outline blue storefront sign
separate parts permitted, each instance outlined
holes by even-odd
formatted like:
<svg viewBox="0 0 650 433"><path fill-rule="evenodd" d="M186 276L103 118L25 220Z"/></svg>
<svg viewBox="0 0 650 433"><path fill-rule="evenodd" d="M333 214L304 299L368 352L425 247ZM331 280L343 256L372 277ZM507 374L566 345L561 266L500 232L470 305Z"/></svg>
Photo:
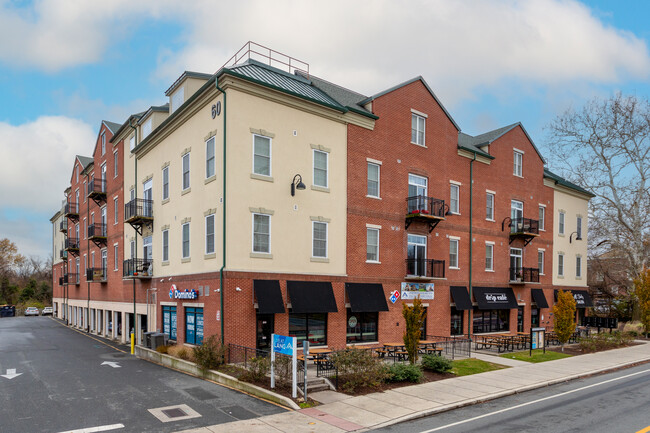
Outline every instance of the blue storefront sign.
<svg viewBox="0 0 650 433"><path fill-rule="evenodd" d="M292 356L294 355L294 349L296 342L296 338L292 337L273 334L272 348L274 352Z"/></svg>

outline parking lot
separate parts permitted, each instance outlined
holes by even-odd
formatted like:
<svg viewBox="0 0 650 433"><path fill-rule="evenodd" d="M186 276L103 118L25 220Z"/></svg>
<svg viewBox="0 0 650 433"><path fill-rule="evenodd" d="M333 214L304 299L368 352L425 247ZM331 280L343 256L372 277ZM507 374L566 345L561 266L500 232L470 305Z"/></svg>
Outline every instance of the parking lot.
<svg viewBox="0 0 650 433"><path fill-rule="evenodd" d="M98 428L90 431L169 432L284 412L283 408L221 386L146 362L108 345L105 341L68 328L50 317L11 317L0 319L0 432L58 432Z"/></svg>

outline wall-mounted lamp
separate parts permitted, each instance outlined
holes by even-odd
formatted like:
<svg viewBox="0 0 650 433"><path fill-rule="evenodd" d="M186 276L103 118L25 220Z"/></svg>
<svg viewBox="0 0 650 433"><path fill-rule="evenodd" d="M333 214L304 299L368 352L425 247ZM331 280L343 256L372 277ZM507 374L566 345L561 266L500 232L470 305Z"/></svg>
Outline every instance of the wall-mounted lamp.
<svg viewBox="0 0 650 433"><path fill-rule="evenodd" d="M301 190L305 190L306 188L305 184L302 182L302 178L300 174L296 174L293 179L291 183L291 196L295 196L295 191L296 189Z"/></svg>
<svg viewBox="0 0 650 433"><path fill-rule="evenodd" d="M449 204L445 204L444 207L444 215L447 216L453 215L454 214L450 211L450 207Z"/></svg>
<svg viewBox="0 0 650 433"><path fill-rule="evenodd" d="M570 234L570 236L569 241L570 239L570 243L572 243L572 238L575 233L576 237L575 240L580 241L583 239L581 238L580 234L576 231Z"/></svg>

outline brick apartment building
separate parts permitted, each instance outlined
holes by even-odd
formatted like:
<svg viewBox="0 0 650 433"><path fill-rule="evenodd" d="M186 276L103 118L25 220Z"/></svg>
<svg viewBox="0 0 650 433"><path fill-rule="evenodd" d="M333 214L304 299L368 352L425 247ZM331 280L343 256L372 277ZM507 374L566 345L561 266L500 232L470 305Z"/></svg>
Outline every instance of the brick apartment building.
<svg viewBox="0 0 650 433"><path fill-rule="evenodd" d="M250 58L246 59L225 66L213 75L186 72L166 91L169 103L130 117L121 125L103 124L101 131L117 153L123 170L107 182L107 241L100 245L87 241L77 254L108 258L89 264L94 279L104 267L105 281L90 283L90 303L81 277L79 286L69 283L55 290L55 305L68 304L68 318L79 326L91 321L90 331L116 338L113 330L107 335L106 318L110 317L125 338L137 309L136 334L158 329L179 343L200 344L207 335L221 335L226 342L261 348L267 347L272 332L308 339L312 344L340 348L348 344L400 341L403 331L402 304L420 296L427 308L425 335L440 336L525 330L534 325L549 325L554 289L587 290L582 260L586 255L586 208L590 194L545 169L543 157L520 123L475 136L465 134L421 77L368 97L310 75L307 66L296 69L270 66ZM66 209L51 219L55 226L68 216L68 243L79 228L69 206L103 164L99 140L92 160L76 158ZM92 223L98 222L104 205L88 200L78 211ZM54 265L70 276L76 268L76 256Z"/></svg>

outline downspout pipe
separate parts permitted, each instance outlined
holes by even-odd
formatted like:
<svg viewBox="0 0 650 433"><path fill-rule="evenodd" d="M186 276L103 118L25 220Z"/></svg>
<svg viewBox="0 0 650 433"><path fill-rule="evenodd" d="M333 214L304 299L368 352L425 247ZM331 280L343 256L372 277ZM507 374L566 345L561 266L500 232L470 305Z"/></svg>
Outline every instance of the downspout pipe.
<svg viewBox="0 0 650 433"><path fill-rule="evenodd" d="M87 239L87 254L85 262L85 268L86 275L88 296L87 303L87 333L90 333L90 282L88 279L87 267L88 255L90 255L90 242L87 231L84 235ZM87 210L87 218L86 231L89 226L90 222L89 209L90 205L90 201L86 196ZM89 188L89 176L90 175L86 174L86 183ZM101 261L101 250L100 252L100 263ZM94 263L92 263L92 264L94 268Z"/></svg>
<svg viewBox="0 0 650 433"><path fill-rule="evenodd" d="M469 292L470 302L472 299L473 292L472 285L472 271L473 249L473 179L473 164L476 159L476 152L473 153L473 158L470 162L470 198L469 221ZM471 342L471 331L472 321L473 305L468 311L468 338Z"/></svg>
<svg viewBox="0 0 650 433"><path fill-rule="evenodd" d="M224 322L225 318L224 305L224 270L226 266L226 206L227 202L226 197L226 160L227 128L226 117L227 111L226 107L227 97L225 90L220 87L218 81L218 77L215 77L215 82L217 90L223 94L223 165L222 169L223 175L223 190L222 195L223 199L222 214L222 265L220 271L220 326L221 344L225 344L224 331Z"/></svg>
<svg viewBox="0 0 650 433"><path fill-rule="evenodd" d="M132 278L133 294L133 324L132 322L135 337L136 321L136 289L135 278ZM137 198L137 157L134 157L134 198ZM136 148L138 143L137 136L137 128L133 126L132 122L133 118L129 118L129 125L134 131L135 143ZM137 258L137 232L134 228L135 234L135 258L131 258L133 259ZM135 267L135 260L133 263L133 267Z"/></svg>

